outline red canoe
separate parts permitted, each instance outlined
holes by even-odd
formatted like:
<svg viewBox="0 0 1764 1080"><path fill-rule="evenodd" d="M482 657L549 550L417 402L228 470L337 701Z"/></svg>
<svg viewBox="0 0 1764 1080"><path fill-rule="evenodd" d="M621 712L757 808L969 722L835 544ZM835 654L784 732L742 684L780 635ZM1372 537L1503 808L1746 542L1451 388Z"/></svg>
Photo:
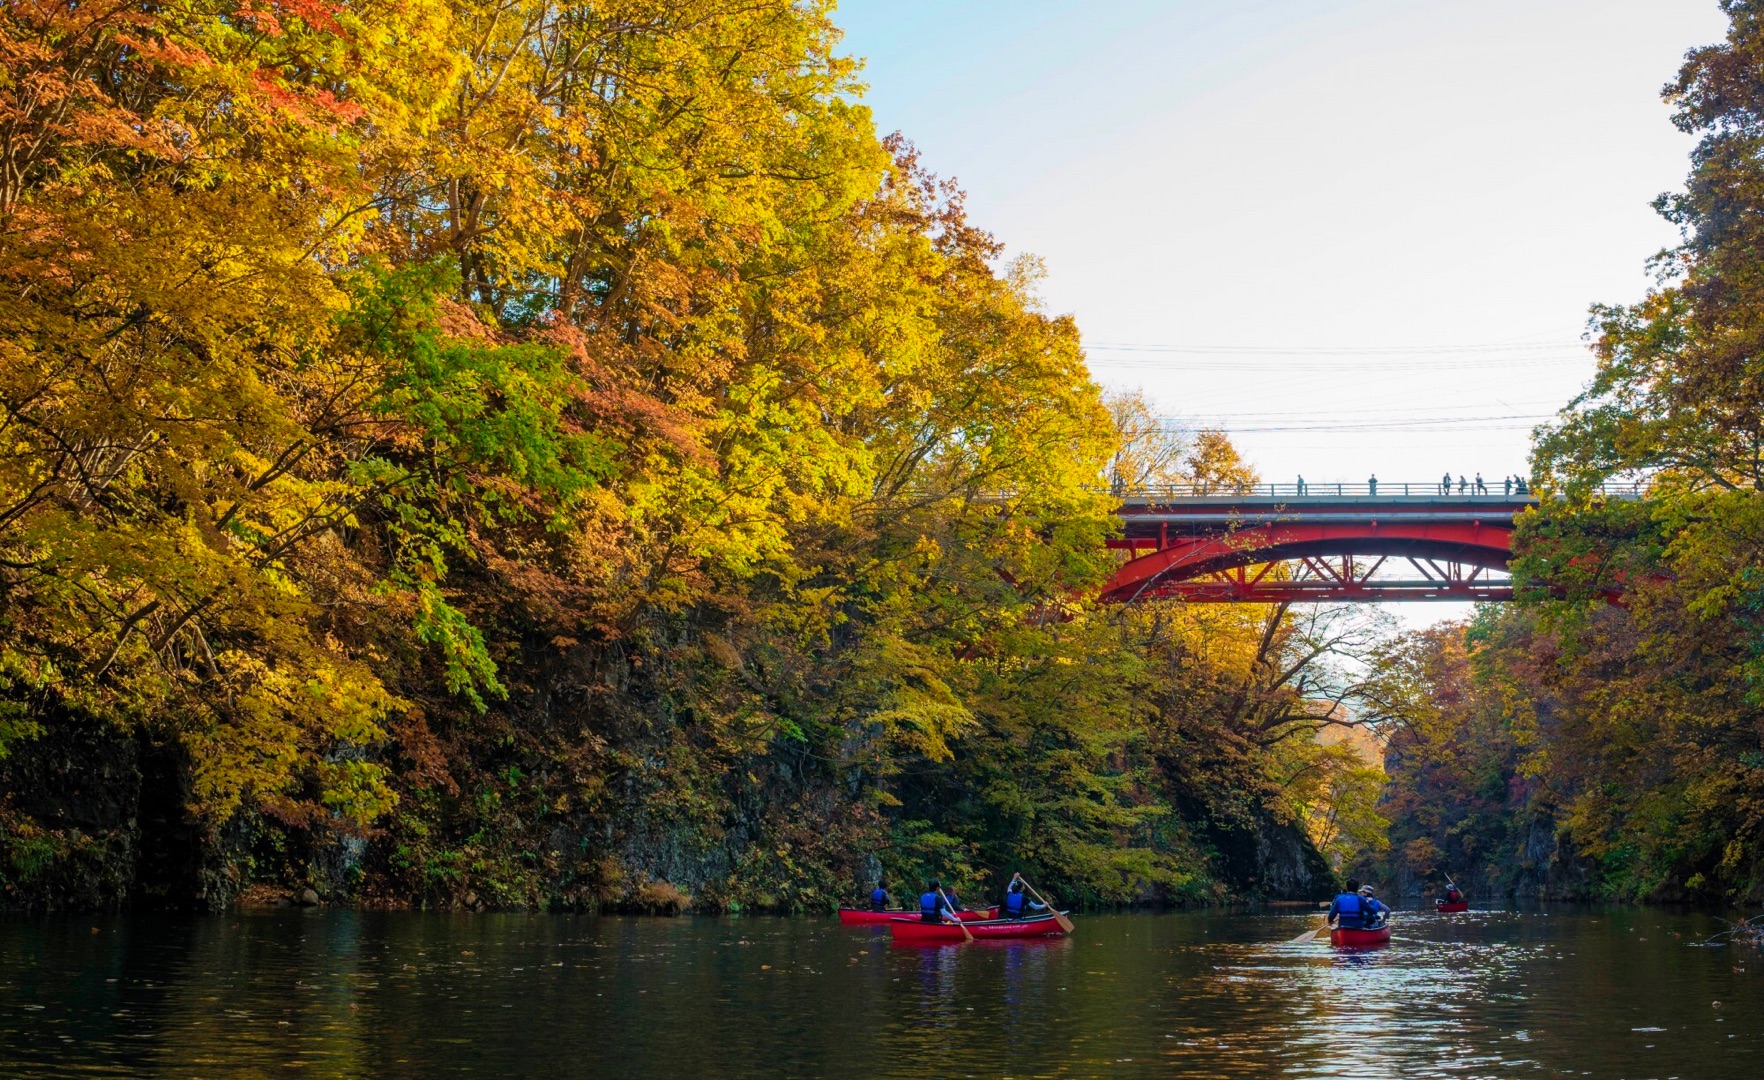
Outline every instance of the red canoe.
<svg viewBox="0 0 1764 1080"><path fill-rule="evenodd" d="M1352 947L1369 947L1389 943L1391 928L1387 925L1376 929L1335 928L1331 930L1331 944L1335 946Z"/></svg>
<svg viewBox="0 0 1764 1080"><path fill-rule="evenodd" d="M966 928L975 940L986 940L1037 938L1063 935L1064 931L1052 914L1018 920L991 920L968 923ZM917 918L897 917L888 923L895 942L909 944L946 944L961 943L967 940L962 928L946 923L929 923Z"/></svg>
<svg viewBox="0 0 1764 1080"><path fill-rule="evenodd" d="M1440 913L1445 913L1468 912L1470 904L1468 900L1462 900L1450 903L1436 900L1436 911Z"/></svg>
<svg viewBox="0 0 1764 1080"><path fill-rule="evenodd" d="M881 925L908 916L909 912L897 910L877 911L867 909L839 908L839 918L842 925ZM965 910L958 913L958 917L965 922L996 919L998 911L997 906L985 909Z"/></svg>

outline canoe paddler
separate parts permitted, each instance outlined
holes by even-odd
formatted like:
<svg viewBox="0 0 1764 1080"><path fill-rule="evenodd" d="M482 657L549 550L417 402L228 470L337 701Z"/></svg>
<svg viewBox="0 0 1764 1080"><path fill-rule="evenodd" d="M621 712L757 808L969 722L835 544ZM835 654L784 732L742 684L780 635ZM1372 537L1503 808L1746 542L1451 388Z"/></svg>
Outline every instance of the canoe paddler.
<svg viewBox="0 0 1764 1080"><path fill-rule="evenodd" d="M878 880L870 895L870 907L872 911L878 912L887 911L892 905L893 899L887 887L885 880Z"/></svg>
<svg viewBox="0 0 1764 1080"><path fill-rule="evenodd" d="M1047 905L1035 901L1027 895L1020 874L1014 874L1006 893L1000 912L1003 918L1018 920L1022 919L1032 912L1047 910Z"/></svg>
<svg viewBox="0 0 1764 1080"><path fill-rule="evenodd" d="M1350 878L1346 883L1346 889L1334 898L1328 913L1328 925L1333 928L1350 929L1366 929L1375 925L1371 909L1366 902L1367 898L1361 895L1361 883L1356 879Z"/></svg>
<svg viewBox="0 0 1764 1080"><path fill-rule="evenodd" d="M1366 918L1365 927L1370 928L1381 927L1391 914L1391 910L1374 896L1374 890L1370 884L1362 884L1358 892L1366 909Z"/></svg>
<svg viewBox="0 0 1764 1080"><path fill-rule="evenodd" d="M945 893L939 880L933 879L928 882L927 890L919 897L919 907L922 921L931 923L954 922L959 923L952 901Z"/></svg>

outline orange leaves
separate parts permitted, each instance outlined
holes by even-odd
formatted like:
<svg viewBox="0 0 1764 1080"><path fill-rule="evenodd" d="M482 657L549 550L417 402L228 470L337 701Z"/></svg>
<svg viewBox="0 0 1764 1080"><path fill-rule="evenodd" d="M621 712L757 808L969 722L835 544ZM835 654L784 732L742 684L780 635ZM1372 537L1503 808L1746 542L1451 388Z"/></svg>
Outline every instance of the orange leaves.
<svg viewBox="0 0 1764 1080"><path fill-rule="evenodd" d="M359 104L338 98L330 89L303 86L289 83L276 70L259 68L253 75L253 82L262 99L276 114L303 125L334 131L339 124L352 123L365 118L365 111Z"/></svg>
<svg viewBox="0 0 1764 1080"><path fill-rule="evenodd" d="M188 43L181 43L145 34L117 33L115 37L116 43L142 60L172 68L198 68L214 66L215 61L205 50Z"/></svg>
<svg viewBox="0 0 1764 1080"><path fill-rule="evenodd" d="M321 0L273 0L267 7L251 1L236 8L237 16L257 29L273 37L280 37L285 32L277 13L296 17L313 29L329 33L341 31L336 17L342 6L326 3Z"/></svg>
<svg viewBox="0 0 1764 1080"><path fill-rule="evenodd" d="M642 388L629 364L601 362L594 357L589 336L582 329L553 314L548 317L537 338L568 350L578 378L572 392L583 411L583 418L594 426L624 438L647 441L680 457L714 467L715 459L703 446L700 422L688 412L664 401ZM596 342L608 354L628 353L628 348L613 340Z"/></svg>

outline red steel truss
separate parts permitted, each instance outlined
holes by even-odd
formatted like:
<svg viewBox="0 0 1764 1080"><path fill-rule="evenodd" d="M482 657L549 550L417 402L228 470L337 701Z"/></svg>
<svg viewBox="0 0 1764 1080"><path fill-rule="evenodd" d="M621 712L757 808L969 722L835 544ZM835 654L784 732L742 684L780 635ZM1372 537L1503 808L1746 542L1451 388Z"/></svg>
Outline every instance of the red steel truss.
<svg viewBox="0 0 1764 1080"><path fill-rule="evenodd" d="M1178 598L1194 602L1244 602L1267 603L1294 602L1503 601L1513 598L1510 581L1485 567L1449 560L1403 557L1414 576L1376 576L1393 558L1388 555L1369 560L1345 556L1308 556L1291 563L1267 563L1212 572L1200 577L1158 581L1140 593L1138 599Z"/></svg>
<svg viewBox="0 0 1764 1080"><path fill-rule="evenodd" d="M1323 500L1298 509L1283 505L1277 513L1258 513L1255 506L1221 515L1218 499L1188 514L1170 505L1123 507L1127 535L1110 546L1148 552L1123 564L1101 593L1104 600L1123 602L1173 596L1197 602L1427 601L1508 600L1513 594L1505 573L1511 554L1513 517L1524 505L1465 507L1367 505L1363 499L1350 506Z"/></svg>

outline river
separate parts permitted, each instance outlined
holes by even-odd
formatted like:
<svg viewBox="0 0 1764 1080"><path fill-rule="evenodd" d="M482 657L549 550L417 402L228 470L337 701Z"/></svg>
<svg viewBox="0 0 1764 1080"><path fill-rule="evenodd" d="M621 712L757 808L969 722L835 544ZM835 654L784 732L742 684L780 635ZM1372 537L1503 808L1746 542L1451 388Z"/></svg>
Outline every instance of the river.
<svg viewBox="0 0 1764 1080"><path fill-rule="evenodd" d="M1723 924L1709 915L1567 907L1443 916L1404 912L1389 947L1359 954L1290 940L1317 920L1302 914L1081 915L1071 939L926 948L893 948L885 930L840 927L832 918L655 919L532 915L450 915L299 910L191 918L67 918L0 920L0 1072L7 1076L538 1076L555 1077L898 1076L1491 1077L1568 1076L1710 1080L1764 1077L1764 957L1749 947L1701 947Z"/></svg>

